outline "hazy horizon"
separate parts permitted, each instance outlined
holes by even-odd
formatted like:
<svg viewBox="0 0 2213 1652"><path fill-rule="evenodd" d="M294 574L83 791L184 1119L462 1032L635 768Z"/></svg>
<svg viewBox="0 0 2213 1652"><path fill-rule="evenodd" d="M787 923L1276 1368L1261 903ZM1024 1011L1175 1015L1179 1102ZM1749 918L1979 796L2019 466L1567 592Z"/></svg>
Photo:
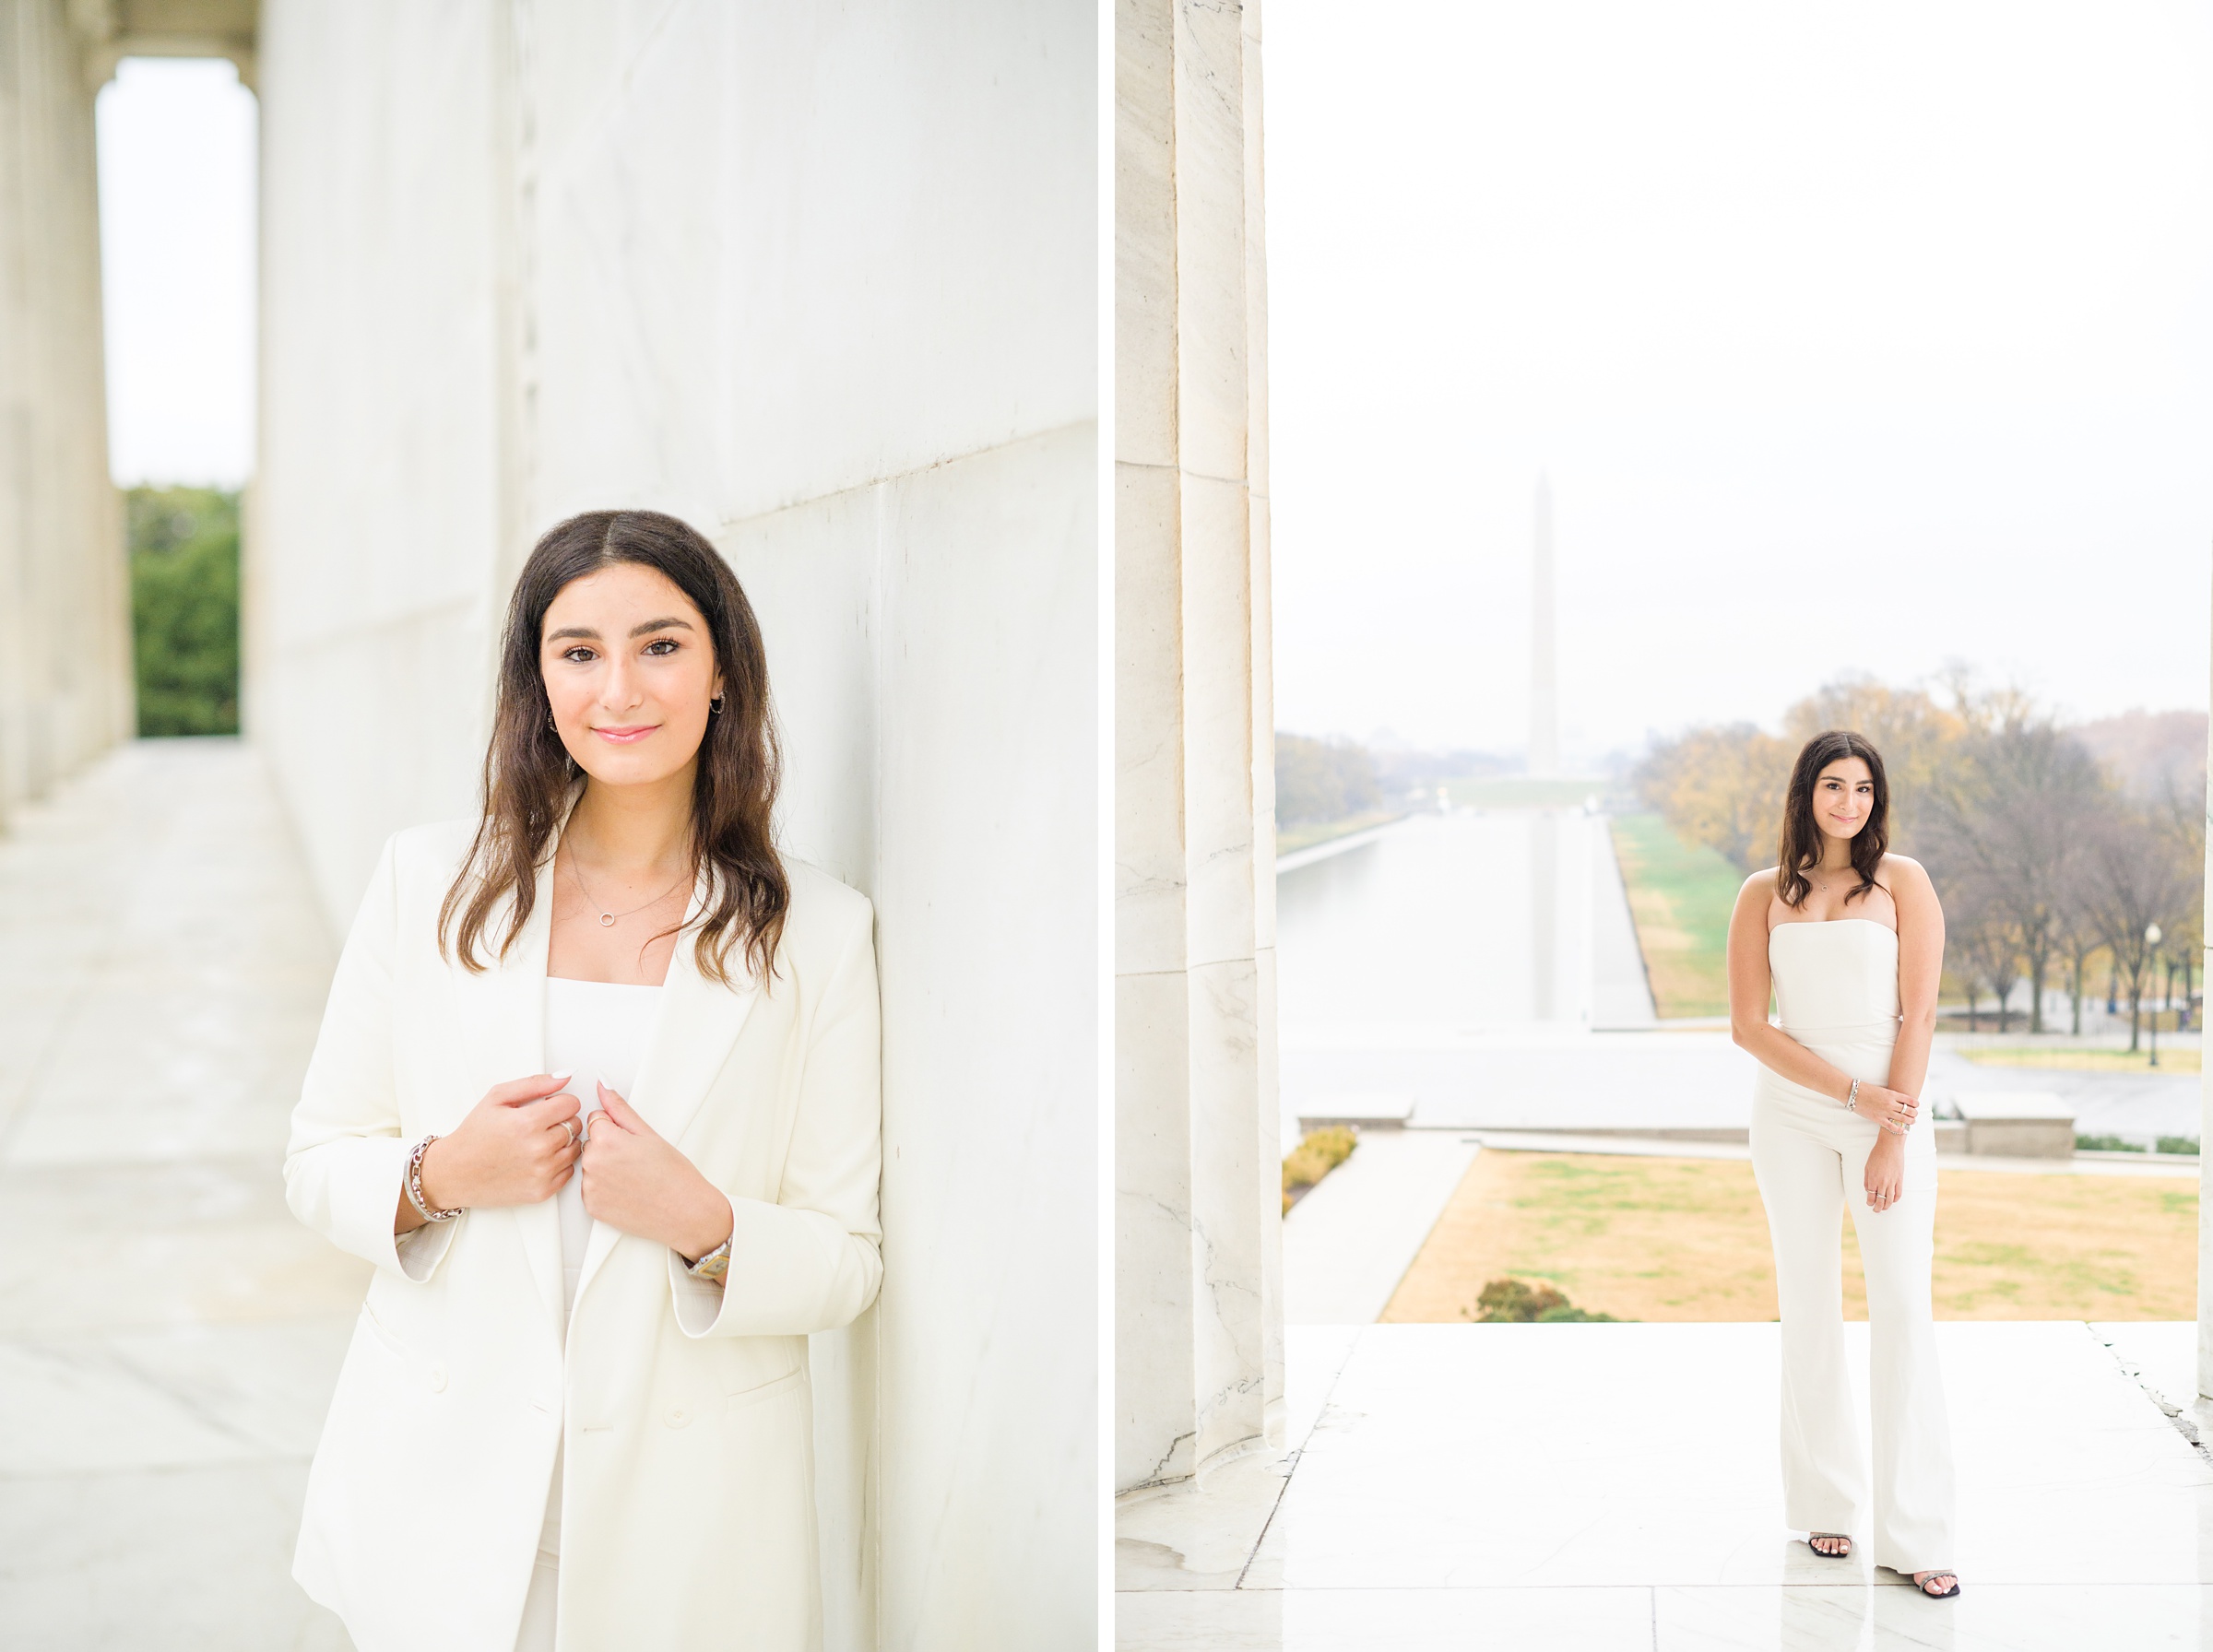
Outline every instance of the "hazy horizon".
<svg viewBox="0 0 2213 1652"><path fill-rule="evenodd" d="M1526 746L1530 518L1541 472L1554 490L1564 755L1580 764L1697 722L1776 722L1790 702L1851 670L1906 684L1965 657L2075 720L2207 704L2213 503L2213 38L2195 6L1876 5L1845 15L1709 2L1659 11L1611 0L1574 8L1414 1L1387 29L1356 26L1317 0L1271 0L1265 73L1276 718L1284 730L1363 737L1386 726L1416 749L1519 751Z"/></svg>

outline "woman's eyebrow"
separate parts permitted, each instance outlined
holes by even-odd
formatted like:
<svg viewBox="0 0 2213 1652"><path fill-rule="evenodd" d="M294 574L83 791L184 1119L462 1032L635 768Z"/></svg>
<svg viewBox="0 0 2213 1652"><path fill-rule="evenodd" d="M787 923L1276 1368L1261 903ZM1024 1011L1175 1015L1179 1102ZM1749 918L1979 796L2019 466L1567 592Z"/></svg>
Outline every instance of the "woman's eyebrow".
<svg viewBox="0 0 2213 1652"><path fill-rule="evenodd" d="M595 629L580 626L568 626L549 632L546 640L550 642L566 638L578 638L599 641L599 634Z"/></svg>
<svg viewBox="0 0 2213 1652"><path fill-rule="evenodd" d="M633 627L628 635L633 639L652 631L673 628L692 629L688 621L674 616L646 621Z"/></svg>

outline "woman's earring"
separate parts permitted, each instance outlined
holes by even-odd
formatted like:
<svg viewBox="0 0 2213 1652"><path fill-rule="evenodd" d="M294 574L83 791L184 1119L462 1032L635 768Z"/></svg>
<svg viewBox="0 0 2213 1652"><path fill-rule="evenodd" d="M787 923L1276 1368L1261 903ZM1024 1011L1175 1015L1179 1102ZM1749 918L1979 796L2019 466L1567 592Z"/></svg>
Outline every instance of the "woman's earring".
<svg viewBox="0 0 2213 1652"><path fill-rule="evenodd" d="M558 733L558 724L556 719L550 712L549 714L549 729Z"/></svg>
<svg viewBox="0 0 2213 1652"><path fill-rule="evenodd" d="M725 697L722 693L711 697L710 704L712 712L718 713L723 710Z"/></svg>

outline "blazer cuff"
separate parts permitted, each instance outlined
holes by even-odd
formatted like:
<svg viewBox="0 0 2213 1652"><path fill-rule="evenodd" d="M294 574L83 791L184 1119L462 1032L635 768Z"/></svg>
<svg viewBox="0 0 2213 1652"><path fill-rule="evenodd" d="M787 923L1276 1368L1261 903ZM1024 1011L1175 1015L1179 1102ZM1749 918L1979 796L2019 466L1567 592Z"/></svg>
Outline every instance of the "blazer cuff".
<svg viewBox="0 0 2213 1652"><path fill-rule="evenodd" d="M681 1256L671 1248L668 1252L668 1265L675 1313L680 1328L688 1338L699 1339L709 1335L721 1313L725 1299L725 1280L709 1281L694 1275ZM738 1242L736 1206L732 1205L731 1255L734 1262Z"/></svg>
<svg viewBox="0 0 2213 1652"><path fill-rule="evenodd" d="M429 1223L402 1236L393 1231L397 1206L404 1200L407 1166L415 1143L394 1136L376 1136L346 1143L347 1160L331 1167L329 1187L334 1217L331 1236L342 1248L362 1257L380 1269L416 1283L428 1282L450 1247L455 1231L466 1221L467 1214L446 1222Z"/></svg>
<svg viewBox="0 0 2213 1652"><path fill-rule="evenodd" d="M427 1282L450 1247L456 1231L466 1219L466 1215L446 1221L427 1222L395 1240L396 1261L400 1271L408 1279L419 1283Z"/></svg>

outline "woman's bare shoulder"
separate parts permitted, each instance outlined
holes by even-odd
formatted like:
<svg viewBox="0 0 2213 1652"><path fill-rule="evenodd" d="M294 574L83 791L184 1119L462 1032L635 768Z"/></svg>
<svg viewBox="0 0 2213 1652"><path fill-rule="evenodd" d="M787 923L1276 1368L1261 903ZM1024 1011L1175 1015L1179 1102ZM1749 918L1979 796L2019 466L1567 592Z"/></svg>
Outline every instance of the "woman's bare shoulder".
<svg viewBox="0 0 2213 1652"><path fill-rule="evenodd" d="M1779 867L1771 867L1752 872L1740 887L1737 904L1739 912L1750 909L1763 912L1776 897Z"/></svg>
<svg viewBox="0 0 2213 1652"><path fill-rule="evenodd" d="M1933 882L1924 867L1916 859L1895 853L1886 853L1878 867L1878 880L1896 893L1901 886L1918 891L1933 891Z"/></svg>

